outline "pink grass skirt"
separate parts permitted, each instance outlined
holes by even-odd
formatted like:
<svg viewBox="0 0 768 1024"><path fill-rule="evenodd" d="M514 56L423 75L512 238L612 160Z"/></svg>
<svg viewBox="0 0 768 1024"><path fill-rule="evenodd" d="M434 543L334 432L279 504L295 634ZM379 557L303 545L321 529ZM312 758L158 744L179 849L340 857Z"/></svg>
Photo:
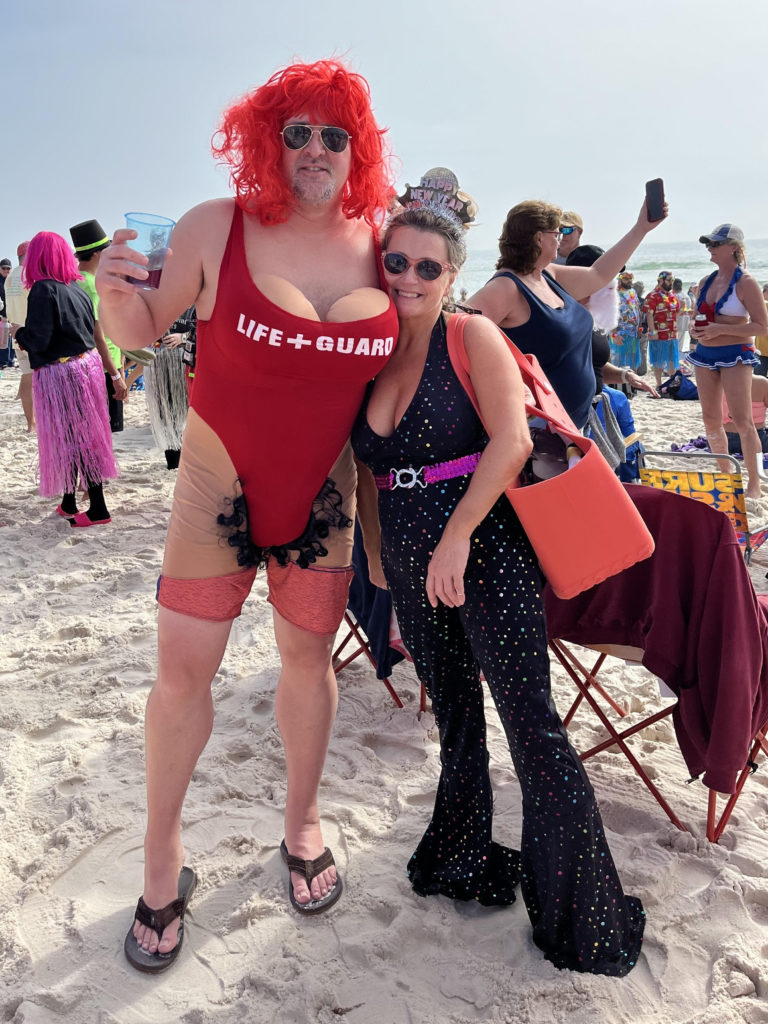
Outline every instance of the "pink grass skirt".
<svg viewBox="0 0 768 1024"><path fill-rule="evenodd" d="M118 469L113 452L103 365L95 348L81 357L53 363L34 370L33 393L39 456L39 493L46 498L76 491L79 481L81 488L117 477Z"/></svg>

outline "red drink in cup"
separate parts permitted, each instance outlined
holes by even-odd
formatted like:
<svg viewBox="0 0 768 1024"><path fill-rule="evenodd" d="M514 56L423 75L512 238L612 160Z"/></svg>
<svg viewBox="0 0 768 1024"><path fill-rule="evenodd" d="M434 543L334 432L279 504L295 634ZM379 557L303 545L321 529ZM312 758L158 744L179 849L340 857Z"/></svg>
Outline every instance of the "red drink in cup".
<svg viewBox="0 0 768 1024"><path fill-rule="evenodd" d="M149 273L146 279L127 276L127 280L138 287L147 290L158 289L175 221L159 215L131 212L125 214L126 226L137 232L137 238L127 244L147 256L148 262L143 268Z"/></svg>

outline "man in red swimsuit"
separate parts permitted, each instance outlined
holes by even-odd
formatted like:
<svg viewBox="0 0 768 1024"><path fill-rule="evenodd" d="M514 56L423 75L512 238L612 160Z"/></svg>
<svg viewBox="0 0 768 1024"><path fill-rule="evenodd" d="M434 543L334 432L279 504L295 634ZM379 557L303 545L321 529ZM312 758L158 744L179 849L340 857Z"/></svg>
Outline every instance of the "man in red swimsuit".
<svg viewBox="0 0 768 1024"><path fill-rule="evenodd" d="M181 947L183 915L196 878L183 864L180 823L182 804L195 764L210 735L213 714L210 686L259 563L265 565L282 668L276 695L276 715L285 748L288 781L283 856L290 869L291 903L301 912L323 911L339 897L342 883L320 833L317 791L336 708L336 685L330 662L332 642L344 611L350 574L355 472L346 442L366 385L392 352L398 330L395 310L382 287L374 228L394 196L380 129L375 125L366 81L333 60L287 67L226 111L213 151L230 164L237 198L213 200L191 209L177 224L158 290L139 290L125 276L143 277L145 258L130 248L133 232L118 229L99 266L100 315L111 338L125 349L153 343L182 311L195 304L198 320L196 375L159 588L158 678L148 700L146 722L148 815L143 896L124 948L131 964L151 973L169 966Z"/></svg>

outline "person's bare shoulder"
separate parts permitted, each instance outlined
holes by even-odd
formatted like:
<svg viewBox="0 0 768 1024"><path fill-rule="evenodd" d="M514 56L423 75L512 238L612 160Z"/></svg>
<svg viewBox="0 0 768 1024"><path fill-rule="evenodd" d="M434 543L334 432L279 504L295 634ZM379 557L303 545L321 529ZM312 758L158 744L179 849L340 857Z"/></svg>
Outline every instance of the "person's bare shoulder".
<svg viewBox="0 0 768 1024"><path fill-rule="evenodd" d="M196 234L220 230L224 228L228 231L232 219L234 208L234 198L220 198L206 201L188 210L180 219L176 227L176 232Z"/></svg>
<svg viewBox="0 0 768 1024"><path fill-rule="evenodd" d="M768 405L768 378L760 375L753 374L752 381L752 400L765 403L764 404Z"/></svg>
<svg viewBox="0 0 768 1024"><path fill-rule="evenodd" d="M171 241L173 260L168 262L164 277L168 276L167 289L178 288L185 301L193 289L195 293L185 305L195 302L199 319L206 319L211 313L215 300L219 268L225 250L234 211L234 201L231 197L206 201L192 208L183 215L175 226Z"/></svg>
<svg viewBox="0 0 768 1024"><path fill-rule="evenodd" d="M743 269L741 276L736 285L736 291L738 295L744 292L753 293L760 293L762 299L762 290L758 281L747 271Z"/></svg>
<svg viewBox="0 0 768 1024"><path fill-rule="evenodd" d="M466 305L479 310L496 324L502 322L513 308L519 294L519 290L515 281L505 276L497 276L492 278L482 287L466 300Z"/></svg>
<svg viewBox="0 0 768 1024"><path fill-rule="evenodd" d="M494 322L484 315L470 315L466 321L465 328L465 340L471 344L478 343L507 348L507 340Z"/></svg>

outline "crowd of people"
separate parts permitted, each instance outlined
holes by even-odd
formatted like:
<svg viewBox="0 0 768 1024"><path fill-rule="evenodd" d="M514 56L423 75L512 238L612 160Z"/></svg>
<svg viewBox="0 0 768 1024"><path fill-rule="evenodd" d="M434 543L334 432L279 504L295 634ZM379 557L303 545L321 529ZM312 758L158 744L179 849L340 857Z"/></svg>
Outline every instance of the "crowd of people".
<svg viewBox="0 0 768 1024"><path fill-rule="evenodd" d="M338 699L330 652L347 603L356 511L361 523L372 583L390 589L404 639L431 700L440 735L442 769L431 819L406 869L417 894L509 905L519 883L538 948L558 967L622 977L637 963L646 919L640 900L623 892L588 778L552 704L540 579L532 547L503 493L523 470L532 448L521 379L505 339L536 355L575 428L598 435L626 413L626 391L658 392L645 378L646 355L658 384L677 369L686 332L712 450L726 452L723 403L748 460L761 449L752 418L752 374L759 361L752 338L768 335L765 301L744 266L744 234L728 223L701 237L716 270L689 292L666 270L646 297L625 266L656 224L643 203L628 231L606 251L583 243L580 215L534 199L513 205L502 228L498 262L489 282L465 300L468 367L482 419L452 370L447 339L461 317L452 294L476 206L449 170L436 166L397 199L383 131L375 121L366 80L332 60L286 67L224 112L213 153L230 167L234 197L201 203L178 220L159 288L143 289L147 257L130 247L136 232L121 227L110 238L96 219L72 226L71 246L59 235L43 231L19 247L19 272L2 297L18 355L27 428L38 433L41 494L60 499L56 512L76 528L110 523L102 485L117 474L111 434L121 431L130 378L143 371L154 434L177 478L158 588L158 672L146 713L147 822L143 892L124 942L125 957L138 970L156 974L174 963L183 945L184 917L197 882L181 843L183 800L214 723L211 685L258 569L265 569L281 665L275 712L285 751L287 789L283 854L291 904L300 915L325 912L343 895L343 880L322 837L318 791ZM519 852L494 840L481 673L499 712L523 796L523 832ZM623 423L614 465L626 464L629 425ZM749 461L749 494L759 494L759 478ZM78 492L88 493L88 509L77 508Z"/></svg>
<svg viewBox="0 0 768 1024"><path fill-rule="evenodd" d="M76 528L110 524L111 518L103 492L103 483L118 476L111 435L124 429L123 408L128 396L131 369L152 367L157 354L152 349L123 353L104 332L99 316L99 297L94 280L101 256L111 241L96 219L75 224L70 230L71 244L54 232L42 231L17 246L18 265L13 269L9 259L0 260L0 302L3 366L20 370L18 394L29 433L37 435L39 490L43 497L61 496L55 512ZM185 370L180 353L157 361L162 368L173 366L173 372L151 374L154 385L147 388L150 426L157 441L165 451L168 468L177 468L187 410L189 370ZM194 352L195 312L192 306L154 345L168 353L191 341ZM81 512L77 506L78 491L88 495L88 508Z"/></svg>

